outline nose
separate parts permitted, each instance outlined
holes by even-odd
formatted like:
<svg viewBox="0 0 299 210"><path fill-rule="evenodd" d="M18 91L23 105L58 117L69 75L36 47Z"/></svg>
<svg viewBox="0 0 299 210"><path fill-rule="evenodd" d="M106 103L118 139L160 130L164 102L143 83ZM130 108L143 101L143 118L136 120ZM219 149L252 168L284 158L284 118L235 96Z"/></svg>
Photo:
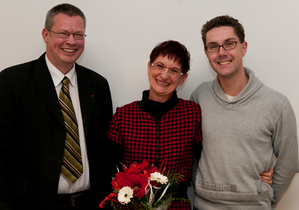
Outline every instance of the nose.
<svg viewBox="0 0 299 210"><path fill-rule="evenodd" d="M227 52L224 48L222 44L219 48L218 54L221 55L226 55L227 53Z"/></svg>
<svg viewBox="0 0 299 210"><path fill-rule="evenodd" d="M72 44L77 43L76 38L75 40L74 34L70 34L70 35L67 39L67 43L71 43Z"/></svg>
<svg viewBox="0 0 299 210"><path fill-rule="evenodd" d="M169 76L169 71L167 67L165 67L163 72L161 72L161 76L163 79L167 79Z"/></svg>

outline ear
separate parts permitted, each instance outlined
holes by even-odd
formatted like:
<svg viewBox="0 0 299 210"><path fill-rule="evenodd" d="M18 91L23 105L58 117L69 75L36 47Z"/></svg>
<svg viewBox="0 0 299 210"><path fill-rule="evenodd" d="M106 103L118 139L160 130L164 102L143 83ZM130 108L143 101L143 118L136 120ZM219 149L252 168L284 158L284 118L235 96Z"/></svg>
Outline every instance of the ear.
<svg viewBox="0 0 299 210"><path fill-rule="evenodd" d="M242 44L242 57L244 57L247 51L248 44L245 40Z"/></svg>
<svg viewBox="0 0 299 210"><path fill-rule="evenodd" d="M150 73L151 64L149 60L147 67L148 65L148 77L149 75L149 71Z"/></svg>
<svg viewBox="0 0 299 210"><path fill-rule="evenodd" d="M208 53L206 49L204 49L204 51L207 57L208 57Z"/></svg>
<svg viewBox="0 0 299 210"><path fill-rule="evenodd" d="M188 76L188 73L187 73L183 75L179 84L181 87L183 85Z"/></svg>
<svg viewBox="0 0 299 210"><path fill-rule="evenodd" d="M49 31L48 30L44 28L42 31L42 36L44 40L45 43L49 43L48 42Z"/></svg>

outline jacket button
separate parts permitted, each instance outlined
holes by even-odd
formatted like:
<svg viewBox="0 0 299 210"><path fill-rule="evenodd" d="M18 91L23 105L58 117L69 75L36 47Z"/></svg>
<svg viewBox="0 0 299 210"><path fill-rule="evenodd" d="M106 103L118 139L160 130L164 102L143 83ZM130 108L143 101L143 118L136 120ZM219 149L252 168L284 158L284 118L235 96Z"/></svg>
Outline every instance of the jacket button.
<svg viewBox="0 0 299 210"><path fill-rule="evenodd" d="M57 164L58 166L61 165L61 161L57 161Z"/></svg>
<svg viewBox="0 0 299 210"><path fill-rule="evenodd" d="M65 140L66 134L64 132L61 136L62 139Z"/></svg>

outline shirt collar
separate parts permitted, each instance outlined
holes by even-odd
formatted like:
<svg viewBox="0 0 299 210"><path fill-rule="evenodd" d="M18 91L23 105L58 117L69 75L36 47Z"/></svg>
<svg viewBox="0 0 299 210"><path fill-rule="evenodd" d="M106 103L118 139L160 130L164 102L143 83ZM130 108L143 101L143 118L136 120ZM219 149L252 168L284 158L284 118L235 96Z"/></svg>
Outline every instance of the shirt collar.
<svg viewBox="0 0 299 210"><path fill-rule="evenodd" d="M77 75L75 69L75 63L73 66L71 70L65 75L51 63L46 55L45 57L47 66L51 75L55 88L56 87L60 84L62 80L65 76L69 78L70 82L70 85L73 85L71 86L76 87L77 85Z"/></svg>

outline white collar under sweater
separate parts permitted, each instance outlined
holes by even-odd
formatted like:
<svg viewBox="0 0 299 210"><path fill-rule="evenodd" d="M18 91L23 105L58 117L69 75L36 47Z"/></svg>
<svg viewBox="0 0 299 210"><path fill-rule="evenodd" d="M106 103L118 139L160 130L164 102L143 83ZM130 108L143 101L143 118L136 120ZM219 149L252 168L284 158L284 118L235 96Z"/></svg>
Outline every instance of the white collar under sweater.
<svg viewBox="0 0 299 210"><path fill-rule="evenodd" d="M245 74L249 79L247 84L243 90L231 101L228 99L221 86L219 82L218 76L214 79L213 84L213 88L218 97L225 102L230 103L238 102L238 101L255 93L257 89L259 89L263 84L256 76L255 78L254 72L248 68L244 67Z"/></svg>

